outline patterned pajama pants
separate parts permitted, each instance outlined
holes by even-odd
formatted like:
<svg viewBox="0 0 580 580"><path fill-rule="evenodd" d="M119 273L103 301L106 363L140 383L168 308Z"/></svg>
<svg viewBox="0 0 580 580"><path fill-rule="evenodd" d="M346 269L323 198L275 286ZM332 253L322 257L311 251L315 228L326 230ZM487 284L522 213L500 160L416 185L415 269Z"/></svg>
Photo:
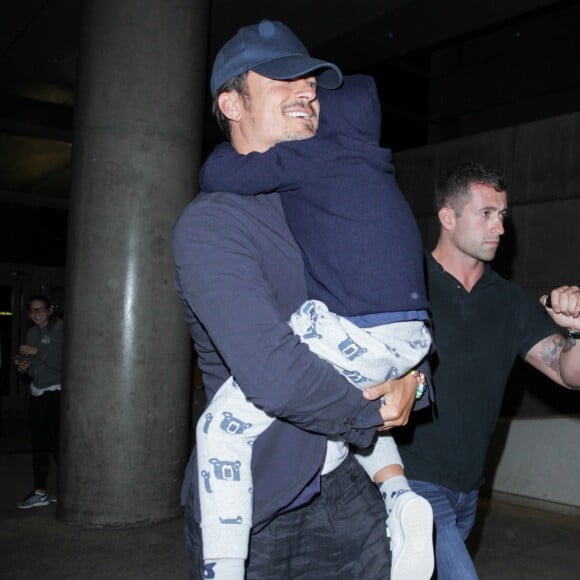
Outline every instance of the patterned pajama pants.
<svg viewBox="0 0 580 580"><path fill-rule="evenodd" d="M247 559L252 516L252 476L250 467L253 441L275 420L248 401L234 379L230 378L221 386L197 424L196 437L200 503L201 510L204 559L227 558ZM420 321L399 322L363 329L348 320L330 312L323 303L309 299L291 317L289 324L296 335L316 354L327 361L353 384L362 389L402 376L425 357L431 345L431 336L425 324ZM380 436L370 453L356 454L357 459L371 478L383 466L401 462L396 446L391 436Z"/></svg>

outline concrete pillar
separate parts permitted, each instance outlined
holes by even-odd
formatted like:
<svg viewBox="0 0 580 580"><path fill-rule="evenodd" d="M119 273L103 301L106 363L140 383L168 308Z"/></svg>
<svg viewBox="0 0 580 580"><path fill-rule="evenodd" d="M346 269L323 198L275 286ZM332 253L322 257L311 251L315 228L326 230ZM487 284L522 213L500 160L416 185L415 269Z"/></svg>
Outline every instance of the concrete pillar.
<svg viewBox="0 0 580 580"><path fill-rule="evenodd" d="M201 149L203 104L206 93L206 68L208 13L208 0L86 0L82 32L81 64L73 147L73 176L69 226L66 293L63 408L58 517L66 521L91 525L131 525L168 519L179 513L179 490L187 453L191 385L191 344L173 286L172 227L179 212L195 194Z"/></svg>

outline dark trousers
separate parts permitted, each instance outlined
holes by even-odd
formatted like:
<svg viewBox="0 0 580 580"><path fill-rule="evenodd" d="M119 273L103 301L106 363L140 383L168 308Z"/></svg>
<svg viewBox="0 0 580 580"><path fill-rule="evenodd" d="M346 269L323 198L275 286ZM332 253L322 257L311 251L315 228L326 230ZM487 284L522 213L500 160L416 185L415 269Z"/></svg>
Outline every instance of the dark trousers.
<svg viewBox="0 0 580 580"><path fill-rule="evenodd" d="M386 515L383 501L377 488L351 455L338 469L322 478L322 492L307 505L278 516L257 533L251 535L250 548L246 578L250 580L347 580L388 580L390 576L391 557L385 526ZM191 580L204 579L200 528L194 520L190 497L185 513L186 538L191 564Z"/></svg>
<svg viewBox="0 0 580 580"><path fill-rule="evenodd" d="M31 441L33 460L34 483L36 489L46 489L50 462L50 454L58 463L59 428L60 406L60 391L48 391L39 396L31 396L29 413Z"/></svg>

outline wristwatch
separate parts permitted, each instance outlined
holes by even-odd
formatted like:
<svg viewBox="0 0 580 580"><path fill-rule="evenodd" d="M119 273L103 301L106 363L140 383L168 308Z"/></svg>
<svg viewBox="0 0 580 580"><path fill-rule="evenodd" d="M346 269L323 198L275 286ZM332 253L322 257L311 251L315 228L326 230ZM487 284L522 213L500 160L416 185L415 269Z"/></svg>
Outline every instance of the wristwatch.
<svg viewBox="0 0 580 580"><path fill-rule="evenodd" d="M574 340L580 339L580 330L573 330L568 328L567 331L567 337L571 339L576 339Z"/></svg>

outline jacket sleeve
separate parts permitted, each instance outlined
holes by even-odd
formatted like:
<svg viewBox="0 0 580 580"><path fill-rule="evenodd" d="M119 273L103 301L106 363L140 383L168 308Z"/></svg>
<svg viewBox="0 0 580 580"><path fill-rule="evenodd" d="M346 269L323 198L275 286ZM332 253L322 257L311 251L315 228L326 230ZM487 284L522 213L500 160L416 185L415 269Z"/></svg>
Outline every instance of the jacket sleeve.
<svg viewBox="0 0 580 580"><path fill-rule="evenodd" d="M226 191L244 195L253 195L274 192L284 193L294 190L309 182L313 176L313 171L319 169L325 155L326 147L324 141L317 136L306 140L285 142L276 145L265 152L260 153L254 152L244 155L237 153L229 143L222 143L216 147L206 160L201 169L199 179L201 189L206 192Z"/></svg>
<svg viewBox="0 0 580 580"><path fill-rule="evenodd" d="M215 204L208 204L194 211L186 211L176 224L173 241L176 265L176 284L181 298L200 321L227 367L250 401L268 413L303 429L330 436L337 436L364 447L371 444L376 427L382 423L378 401L366 401L358 390L342 377L327 363L312 353L292 332L280 313L276 301L275 291L266 280L250 226L225 202L218 212Z"/></svg>

